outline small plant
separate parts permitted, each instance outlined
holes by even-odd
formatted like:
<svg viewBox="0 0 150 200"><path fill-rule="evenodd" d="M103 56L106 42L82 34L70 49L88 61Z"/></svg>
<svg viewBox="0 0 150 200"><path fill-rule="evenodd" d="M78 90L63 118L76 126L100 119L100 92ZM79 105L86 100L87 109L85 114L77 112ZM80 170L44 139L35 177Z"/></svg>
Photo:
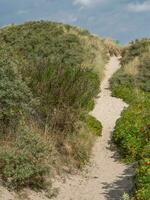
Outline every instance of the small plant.
<svg viewBox="0 0 150 200"><path fill-rule="evenodd" d="M123 196L123 200L130 200L130 198L128 194L126 193L124 193Z"/></svg>

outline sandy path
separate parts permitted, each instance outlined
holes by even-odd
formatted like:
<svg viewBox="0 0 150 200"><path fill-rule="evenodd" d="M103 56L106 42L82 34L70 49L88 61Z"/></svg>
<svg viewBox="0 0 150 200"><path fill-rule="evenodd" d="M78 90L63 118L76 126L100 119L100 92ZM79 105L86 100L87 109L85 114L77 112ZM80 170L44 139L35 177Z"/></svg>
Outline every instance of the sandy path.
<svg viewBox="0 0 150 200"><path fill-rule="evenodd" d="M111 97L111 91L107 88L109 88L109 79L112 77L113 73L119 69L119 62L116 57L112 57L110 61L106 66L105 77L101 85L101 92L96 102L96 105L94 109L91 114L95 117L102 122L103 128L102 137L98 139L93 149L93 155L91 159L91 165L87 167L86 172L76 175L71 176L63 183L58 181L55 185L59 187L60 189L59 195L57 196L56 200L107 200L121 200L124 192L129 192L132 187L132 180L133 168L124 164L119 162L117 154L115 148L111 142L111 136L117 119L119 118L122 111L127 105L120 99Z"/></svg>

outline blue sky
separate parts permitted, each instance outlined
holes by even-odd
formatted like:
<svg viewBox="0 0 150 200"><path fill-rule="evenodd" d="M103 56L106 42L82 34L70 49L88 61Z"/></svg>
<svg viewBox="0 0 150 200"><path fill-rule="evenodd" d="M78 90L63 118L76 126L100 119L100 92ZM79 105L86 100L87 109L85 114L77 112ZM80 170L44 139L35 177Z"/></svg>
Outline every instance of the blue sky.
<svg viewBox="0 0 150 200"><path fill-rule="evenodd" d="M104 37L111 37L118 40L123 43L126 43L136 38L146 37L150 37L150 0L0 0L0 27L8 24L15 23L19 24L26 21L43 19L46 20L57 21L79 26L87 29L91 32Z"/></svg>

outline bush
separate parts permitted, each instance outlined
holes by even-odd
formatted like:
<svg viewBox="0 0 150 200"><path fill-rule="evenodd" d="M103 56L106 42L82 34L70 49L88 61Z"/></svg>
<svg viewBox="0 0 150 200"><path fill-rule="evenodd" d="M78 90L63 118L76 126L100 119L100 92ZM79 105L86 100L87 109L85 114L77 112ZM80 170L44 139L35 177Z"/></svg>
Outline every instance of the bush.
<svg viewBox="0 0 150 200"><path fill-rule="evenodd" d="M15 143L10 146L1 146L0 151L0 171L1 177L5 185L9 187L17 189L21 187L27 186L36 187L42 188L44 185L44 176L48 173L49 169L48 161L47 160L49 155L49 149L46 144L41 137L41 136L31 132L28 130L22 130L20 131Z"/></svg>
<svg viewBox="0 0 150 200"><path fill-rule="evenodd" d="M149 200L150 198L150 191L149 193L150 189L150 157L149 155L149 159L145 159L141 161L137 170L135 182L136 183L136 187L135 200Z"/></svg>
<svg viewBox="0 0 150 200"><path fill-rule="evenodd" d="M92 130L92 134L93 133L97 136L101 136L102 128L102 126L100 122L94 117L90 115L88 115L87 120L87 125L90 130L91 132Z"/></svg>
<svg viewBox="0 0 150 200"><path fill-rule="evenodd" d="M6 59L1 59L0 62L0 129L1 135L3 132L3 134L7 132L14 132L16 128L23 116L30 112L31 109L32 95L30 90L26 84L22 79L20 74L18 74L17 70L15 67L14 63Z"/></svg>
<svg viewBox="0 0 150 200"><path fill-rule="evenodd" d="M150 101L148 104L147 97L145 94L145 101L137 102L130 105L122 114L122 116L117 122L113 136L114 141L118 146L123 156L127 158L132 158L133 160L141 158L141 154L143 149L143 146L147 144L148 142L148 135L144 127L148 124L148 122L150 119L150 113L148 112L148 108L150 105Z"/></svg>

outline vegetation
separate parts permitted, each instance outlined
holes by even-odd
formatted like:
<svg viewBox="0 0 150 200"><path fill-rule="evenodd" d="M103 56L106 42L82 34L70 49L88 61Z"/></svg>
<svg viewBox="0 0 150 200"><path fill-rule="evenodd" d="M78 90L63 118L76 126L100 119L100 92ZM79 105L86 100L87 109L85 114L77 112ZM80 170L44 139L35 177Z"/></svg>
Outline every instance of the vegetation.
<svg viewBox="0 0 150 200"><path fill-rule="evenodd" d="M32 133L30 130L23 128L23 130L21 130L17 133L19 134L16 140L11 146L2 146L0 149L0 172L1 176L4 181L4 185L5 184L10 187L17 188L25 186L29 186L42 188L44 185L44 181L45 183L44 177L47 173L49 169L48 165L48 161L47 158L51 156L52 147L47 145L48 144L44 141L42 137L36 133Z"/></svg>
<svg viewBox="0 0 150 200"><path fill-rule="evenodd" d="M122 60L121 58L122 67L114 76L111 81L111 85L113 93L113 95L121 98L125 100L130 106L122 113L122 117L117 122L114 133L113 139L119 148L121 154L126 160L131 161L138 161L137 171L135 181L135 191L133 199L136 200L149 200L150 198L150 141L150 89L149 91L150 83L150 39L144 39L140 40L133 42L127 47L122 51Z"/></svg>
<svg viewBox="0 0 150 200"><path fill-rule="evenodd" d="M121 47L119 46L119 42L117 41L112 40L111 38L107 38L106 40L105 38L105 44L108 50L109 55L112 56L120 56L121 51Z"/></svg>
<svg viewBox="0 0 150 200"><path fill-rule="evenodd" d="M102 127L101 123L92 116L89 115L87 118L87 124L89 128L95 135L100 136L101 135Z"/></svg>
<svg viewBox="0 0 150 200"><path fill-rule="evenodd" d="M80 168L89 160L90 151L96 135L100 135L101 131L101 125L92 117L88 116L88 113L92 108L94 104L94 99L99 92L100 81L103 75L104 66L108 58L105 44L103 39L90 35L87 31L74 27L57 23L40 21L27 23L18 26L14 25L6 27L0 30L0 132L0 176L6 185L16 189L26 186L43 186L45 181L45 177L54 167L56 171L60 170L61 166L66 166L70 168L76 167ZM53 159L53 154L57 154L57 161Z"/></svg>
<svg viewBox="0 0 150 200"><path fill-rule="evenodd" d="M32 98L32 96L31 92L29 88L21 78L17 71L16 71L14 63L5 58L1 58L0 61L0 129L1 135L6 133L7 132L14 132L19 122L19 121L22 117L24 115L30 110L30 106Z"/></svg>

